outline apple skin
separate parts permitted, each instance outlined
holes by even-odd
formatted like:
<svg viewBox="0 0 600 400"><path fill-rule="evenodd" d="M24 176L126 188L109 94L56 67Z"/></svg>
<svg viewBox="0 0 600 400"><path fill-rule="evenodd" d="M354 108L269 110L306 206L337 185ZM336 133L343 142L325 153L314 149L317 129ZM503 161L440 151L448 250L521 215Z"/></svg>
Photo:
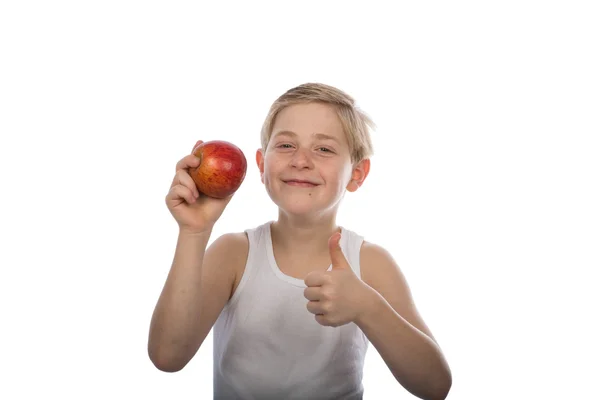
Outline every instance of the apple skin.
<svg viewBox="0 0 600 400"><path fill-rule="evenodd" d="M221 199L228 197L238 190L246 175L247 161L241 149L230 142L218 140L203 142L195 146L192 153L201 160L198 167L191 168L189 173L200 192L210 197Z"/></svg>

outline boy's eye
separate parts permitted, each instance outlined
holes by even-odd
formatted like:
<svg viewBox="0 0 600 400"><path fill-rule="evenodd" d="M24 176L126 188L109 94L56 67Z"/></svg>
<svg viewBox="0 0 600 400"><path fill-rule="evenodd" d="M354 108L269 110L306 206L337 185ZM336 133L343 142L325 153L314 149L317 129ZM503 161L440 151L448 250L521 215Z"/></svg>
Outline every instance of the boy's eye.
<svg viewBox="0 0 600 400"><path fill-rule="evenodd" d="M276 144L276 148L286 149L290 149L294 147L292 144L286 143ZM326 147L320 147L319 146L318 151L323 152L333 153L334 152L330 149Z"/></svg>

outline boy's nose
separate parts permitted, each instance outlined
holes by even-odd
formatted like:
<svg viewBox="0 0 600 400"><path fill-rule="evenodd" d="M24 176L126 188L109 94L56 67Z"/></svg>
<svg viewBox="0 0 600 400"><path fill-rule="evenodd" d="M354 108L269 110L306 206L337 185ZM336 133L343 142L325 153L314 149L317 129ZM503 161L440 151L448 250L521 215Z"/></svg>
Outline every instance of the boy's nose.
<svg viewBox="0 0 600 400"><path fill-rule="evenodd" d="M297 168L312 168L312 161L310 157L310 151L303 149L299 149L294 152L290 162L290 165Z"/></svg>

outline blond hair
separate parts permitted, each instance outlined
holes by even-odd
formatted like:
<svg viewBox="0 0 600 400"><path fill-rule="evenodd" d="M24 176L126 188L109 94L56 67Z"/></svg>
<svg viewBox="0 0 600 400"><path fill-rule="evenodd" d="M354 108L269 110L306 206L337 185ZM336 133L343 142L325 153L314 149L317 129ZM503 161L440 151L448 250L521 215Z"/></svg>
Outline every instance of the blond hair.
<svg viewBox="0 0 600 400"><path fill-rule="evenodd" d="M355 101L350 95L335 87L320 83L306 83L288 90L274 101L263 124L261 132L261 143L263 151L267 149L275 120L280 111L286 107L294 104L316 102L333 106L343 127L350 149L351 160L353 164L372 156L373 148L369 128L375 130L375 125L371 118L357 106Z"/></svg>

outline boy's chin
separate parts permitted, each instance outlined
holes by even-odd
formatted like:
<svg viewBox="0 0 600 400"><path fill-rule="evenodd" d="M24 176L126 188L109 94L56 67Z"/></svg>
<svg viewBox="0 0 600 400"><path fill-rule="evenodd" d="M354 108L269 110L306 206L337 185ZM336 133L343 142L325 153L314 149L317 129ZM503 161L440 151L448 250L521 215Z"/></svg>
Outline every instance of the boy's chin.
<svg viewBox="0 0 600 400"><path fill-rule="evenodd" d="M279 206L279 209L286 214L297 217L311 217L319 214L319 210L312 207L285 206Z"/></svg>
<svg viewBox="0 0 600 400"><path fill-rule="evenodd" d="M309 204L298 202L296 203L292 202L280 201L276 203L279 209L286 214L291 215L298 217L309 217L320 214L323 211L315 204Z"/></svg>

